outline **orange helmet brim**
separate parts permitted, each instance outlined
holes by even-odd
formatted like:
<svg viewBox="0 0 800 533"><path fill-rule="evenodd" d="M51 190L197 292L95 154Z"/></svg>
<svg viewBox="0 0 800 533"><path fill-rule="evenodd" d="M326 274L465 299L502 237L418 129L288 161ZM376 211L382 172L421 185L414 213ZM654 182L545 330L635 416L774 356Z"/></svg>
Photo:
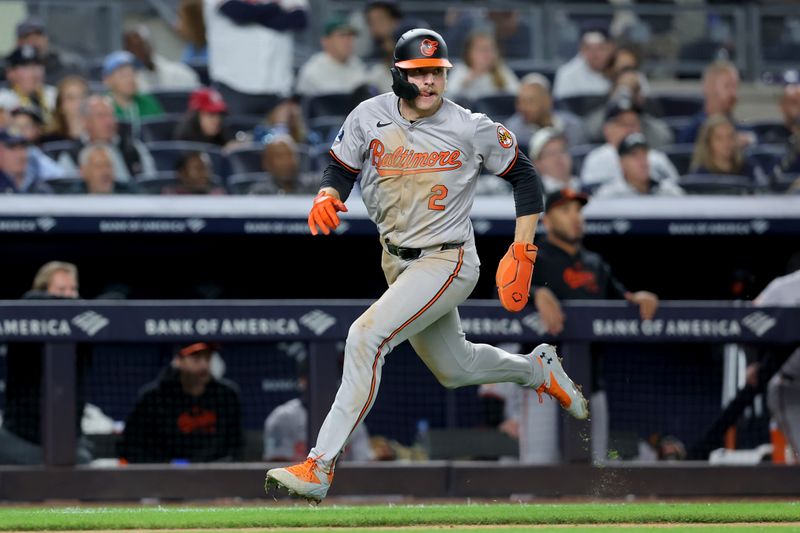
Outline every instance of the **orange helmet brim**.
<svg viewBox="0 0 800 533"><path fill-rule="evenodd" d="M402 61L395 63L395 66L402 69L408 69L432 67L441 67L452 68L453 66L448 59L442 58L418 58Z"/></svg>

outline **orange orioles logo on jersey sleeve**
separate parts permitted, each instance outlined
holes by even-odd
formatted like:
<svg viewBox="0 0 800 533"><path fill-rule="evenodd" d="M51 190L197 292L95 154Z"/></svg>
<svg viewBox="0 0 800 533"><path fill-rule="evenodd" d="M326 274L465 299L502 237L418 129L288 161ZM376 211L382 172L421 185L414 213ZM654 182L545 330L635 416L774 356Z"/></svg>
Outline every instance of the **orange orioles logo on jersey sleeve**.
<svg viewBox="0 0 800 533"><path fill-rule="evenodd" d="M401 145L391 152L387 152L384 144L379 139L373 139L368 147L371 152L371 164L380 176L405 175L445 171L459 169L463 165L459 158L462 153L458 150L452 151L448 150L425 152L417 152Z"/></svg>
<svg viewBox="0 0 800 533"><path fill-rule="evenodd" d="M497 125L497 134L499 143L502 147L507 149L513 147L513 138L508 130L502 125Z"/></svg>
<svg viewBox="0 0 800 533"><path fill-rule="evenodd" d="M435 52L439 45L438 41L433 40L429 39L424 39L420 44L420 51L423 55L427 57L431 57Z"/></svg>

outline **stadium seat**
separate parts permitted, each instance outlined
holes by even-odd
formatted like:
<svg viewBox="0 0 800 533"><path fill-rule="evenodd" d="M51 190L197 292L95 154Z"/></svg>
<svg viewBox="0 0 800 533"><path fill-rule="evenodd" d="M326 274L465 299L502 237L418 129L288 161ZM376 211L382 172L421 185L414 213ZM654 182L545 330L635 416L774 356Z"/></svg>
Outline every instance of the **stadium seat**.
<svg viewBox="0 0 800 533"><path fill-rule="evenodd" d="M500 94L480 98L475 101L471 111L478 113L484 113L494 121L503 122L516 112L515 104L516 96L512 94Z"/></svg>
<svg viewBox="0 0 800 533"><path fill-rule="evenodd" d="M782 144L788 141L791 134L782 121L767 120L747 123L745 126L755 134L758 144Z"/></svg>
<svg viewBox="0 0 800 533"><path fill-rule="evenodd" d="M59 178L48 180L45 183L52 189L55 194L86 194L86 185L83 179L79 177L68 177L64 178ZM137 192L138 188L135 183L115 182L115 193L130 193Z"/></svg>
<svg viewBox="0 0 800 533"><path fill-rule="evenodd" d="M661 151L666 154L677 170L679 174L683 175L688 173L694 149L694 144L674 144L662 148Z"/></svg>
<svg viewBox="0 0 800 533"><path fill-rule="evenodd" d="M48 180L45 183L52 189L55 194L86 194L86 188L84 180L79 177L66 177L64 178L59 178Z"/></svg>
<svg viewBox="0 0 800 533"><path fill-rule="evenodd" d="M313 119L308 122L308 126L309 130L316 132L320 139L320 144L330 147L342 126L343 122L342 117L336 116L321 116Z"/></svg>
<svg viewBox="0 0 800 533"><path fill-rule="evenodd" d="M579 95L556 100L555 105L556 109L569 111L581 117L585 117L593 111L604 106L607 100L605 95Z"/></svg>
<svg viewBox="0 0 800 533"><path fill-rule="evenodd" d="M93 81L102 82L102 78L103 62L104 58L100 58L94 59L89 61L87 71L88 80Z"/></svg>
<svg viewBox="0 0 800 533"><path fill-rule="evenodd" d="M262 172L261 161L263 148L263 144L259 143L252 144L238 147L230 151L228 155L228 160L230 164L230 171L232 175L257 172Z"/></svg>
<svg viewBox="0 0 800 533"><path fill-rule="evenodd" d="M157 99L166 113L182 113L187 110L189 98L192 91L187 89L188 90L160 90L154 91L150 94Z"/></svg>
<svg viewBox="0 0 800 533"><path fill-rule="evenodd" d="M674 138L678 138L684 130L688 127L691 122L691 117L685 116L676 116L672 117L664 117L661 119L670 129L673 134Z"/></svg>
<svg viewBox="0 0 800 533"><path fill-rule="evenodd" d="M543 75L552 85L554 81L556 69L552 67L542 65L530 60L511 60L507 61L508 66L512 69L516 76L521 79L526 75L530 73L537 73Z"/></svg>
<svg viewBox="0 0 800 533"><path fill-rule="evenodd" d="M156 117L149 117L142 119L141 126L141 137L144 142L164 141L173 139L173 134L177 124L184 115L175 113Z"/></svg>
<svg viewBox="0 0 800 533"><path fill-rule="evenodd" d="M331 161L329 150L329 145L320 145L309 147L309 156L310 170L316 172L322 172L328 165Z"/></svg>
<svg viewBox="0 0 800 533"><path fill-rule="evenodd" d="M733 45L715 40L707 37L704 37L682 45L678 54L680 62L696 62L709 63L721 57L725 57L733 61L736 59L736 51Z"/></svg>
<svg viewBox="0 0 800 533"><path fill-rule="evenodd" d="M698 94L674 93L660 93L648 96L645 102L645 111L651 115L664 118L671 117L690 117L703 110L704 101L702 95Z"/></svg>
<svg viewBox="0 0 800 533"><path fill-rule="evenodd" d="M745 151L745 155L756 167L760 168L765 175L770 176L774 174L775 168L785 154L785 146L773 144L759 144L748 147Z"/></svg>
<svg viewBox="0 0 800 533"><path fill-rule="evenodd" d="M710 194L743 195L752 194L754 190L754 184L749 176L731 175L699 174L689 174L680 177L678 183L688 194Z"/></svg>
<svg viewBox="0 0 800 533"><path fill-rule="evenodd" d="M796 63L798 57L800 57L800 43L792 42L781 42L764 49L764 59L771 61L778 61Z"/></svg>
<svg viewBox="0 0 800 533"><path fill-rule="evenodd" d="M163 194L163 190L168 187L174 187L178 185L178 179L175 172L161 172L151 176L136 176L136 191L141 194L152 194L154 195ZM212 184L219 187L223 186L220 178L214 176L211 180Z"/></svg>
<svg viewBox="0 0 800 533"><path fill-rule="evenodd" d="M261 123L264 117L260 115L239 114L237 115L230 115L226 117L224 123L231 131L236 132L242 131L247 132L251 132L257 125Z"/></svg>
<svg viewBox="0 0 800 533"><path fill-rule="evenodd" d="M259 185L263 193L269 194L270 190L277 193L278 189L270 175L263 172L250 172L246 173L234 174L230 176L227 181L227 189L230 194L249 194L251 189L256 185Z"/></svg>
<svg viewBox="0 0 800 533"><path fill-rule="evenodd" d="M42 151L49 157L56 161L63 152L70 152L77 148L79 145L78 141L68 140L56 141L45 143L41 146Z"/></svg>
<svg viewBox="0 0 800 533"><path fill-rule="evenodd" d="M239 174L257 172L262 172L261 158L264 145L260 143L252 143L252 144L237 148L229 152L227 157L229 164L230 174ZM307 172L316 169L312 166L311 157L312 152L307 145L297 144L296 147L298 155L299 165L301 172Z"/></svg>
<svg viewBox="0 0 800 533"><path fill-rule="evenodd" d="M157 195L162 193L162 191L165 187L177 185L178 181L175 172L161 172L153 176L136 176L137 191L141 194L148 194Z"/></svg>
<svg viewBox="0 0 800 533"><path fill-rule="evenodd" d="M570 148L569 151L573 165L572 171L574 175L580 175L582 164L587 154L600 145L596 144L582 144Z"/></svg>
<svg viewBox="0 0 800 533"><path fill-rule="evenodd" d="M218 146L210 144L186 141L158 141L145 144L155 161L157 171L174 171L177 163L184 153L196 151L207 153L211 159L213 168L214 174L223 177L229 174L229 165L227 159L222 151Z"/></svg>
<svg viewBox="0 0 800 533"><path fill-rule="evenodd" d="M309 121L317 117L328 116L338 116L343 118L347 116L353 107L353 96L348 93L337 93L304 98L302 104L304 118Z"/></svg>
<svg viewBox="0 0 800 533"><path fill-rule="evenodd" d="M776 192L786 192L790 187L796 183L800 184L800 173L785 173L779 172L772 176L771 177L771 189ZM796 188L795 193L800 193L800 188Z"/></svg>

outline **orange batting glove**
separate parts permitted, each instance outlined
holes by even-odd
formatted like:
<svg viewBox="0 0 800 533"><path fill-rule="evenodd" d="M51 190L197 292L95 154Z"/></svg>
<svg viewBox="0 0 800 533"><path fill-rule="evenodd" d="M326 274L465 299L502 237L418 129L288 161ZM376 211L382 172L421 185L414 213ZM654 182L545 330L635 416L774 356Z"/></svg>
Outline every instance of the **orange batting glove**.
<svg viewBox="0 0 800 533"><path fill-rule="evenodd" d="M499 263L496 278L499 298L504 308L512 312L519 312L524 308L528 301L534 266L538 248L531 243L521 242L514 242Z"/></svg>
<svg viewBox="0 0 800 533"><path fill-rule="evenodd" d="M313 236L318 234L317 226L325 235L329 234L331 230L336 228L341 223L336 211L346 212L348 211L344 203L324 191L320 191L314 200L308 218L308 225Z"/></svg>

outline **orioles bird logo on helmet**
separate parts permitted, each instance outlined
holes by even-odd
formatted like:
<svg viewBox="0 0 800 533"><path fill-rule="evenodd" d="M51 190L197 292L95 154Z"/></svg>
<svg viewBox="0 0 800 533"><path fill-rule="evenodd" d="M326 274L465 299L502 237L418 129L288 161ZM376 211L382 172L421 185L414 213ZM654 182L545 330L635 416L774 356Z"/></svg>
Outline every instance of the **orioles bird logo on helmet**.
<svg viewBox="0 0 800 533"><path fill-rule="evenodd" d="M420 44L420 52L425 56L429 57L433 55L438 47L439 43L437 41L429 39L424 39Z"/></svg>

